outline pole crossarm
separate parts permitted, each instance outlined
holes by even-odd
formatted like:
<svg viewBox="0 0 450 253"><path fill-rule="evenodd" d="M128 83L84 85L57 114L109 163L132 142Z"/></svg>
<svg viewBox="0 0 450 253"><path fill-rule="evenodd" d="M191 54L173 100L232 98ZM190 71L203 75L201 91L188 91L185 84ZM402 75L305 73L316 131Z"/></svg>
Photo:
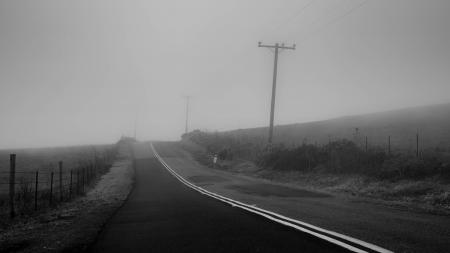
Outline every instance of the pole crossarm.
<svg viewBox="0 0 450 253"><path fill-rule="evenodd" d="M281 44L277 43L273 45L263 44L261 43L263 42L258 42L258 47L275 48L282 49L286 49L295 50L296 48L296 44L294 44L291 46L285 46L285 44L283 43Z"/></svg>

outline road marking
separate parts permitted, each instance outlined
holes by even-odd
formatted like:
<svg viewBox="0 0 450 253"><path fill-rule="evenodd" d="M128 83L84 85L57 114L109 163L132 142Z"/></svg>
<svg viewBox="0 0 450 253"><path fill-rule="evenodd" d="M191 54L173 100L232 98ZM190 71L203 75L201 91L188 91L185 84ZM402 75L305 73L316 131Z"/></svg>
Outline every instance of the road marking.
<svg viewBox="0 0 450 253"><path fill-rule="evenodd" d="M321 228L295 219L290 218L274 212L257 207L254 205L249 205L223 196L216 193L211 192L193 184L185 179L173 170L161 157L157 152L152 143L149 144L155 156L158 160L166 169L170 173L181 182L187 186L203 194L229 204L233 207L237 207L255 214L259 215L283 225L288 226L322 239L347 249L353 252L362 253L374 252L385 253L393 253L393 252L376 245L348 236L332 231Z"/></svg>

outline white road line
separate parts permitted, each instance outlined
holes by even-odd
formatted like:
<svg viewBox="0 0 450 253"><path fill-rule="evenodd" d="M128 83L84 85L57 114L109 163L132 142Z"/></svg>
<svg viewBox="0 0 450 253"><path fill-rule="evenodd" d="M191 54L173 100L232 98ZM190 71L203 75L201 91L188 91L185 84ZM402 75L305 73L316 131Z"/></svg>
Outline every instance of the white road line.
<svg viewBox="0 0 450 253"><path fill-rule="evenodd" d="M345 248L351 251L360 253L367 252L367 251L360 249L346 243L330 237L325 234L331 235L353 243L376 252L385 253L393 253L393 252L373 244L348 236L332 231L321 228L307 223L284 216L280 214L257 207L254 205L249 205L223 196L206 190L189 182L173 170L159 155L153 145L153 143L150 143L152 151L158 160L174 177L187 186L203 194L229 204L234 207L237 207L264 217L286 226L288 226L322 239ZM308 228L319 231L323 234L307 229Z"/></svg>

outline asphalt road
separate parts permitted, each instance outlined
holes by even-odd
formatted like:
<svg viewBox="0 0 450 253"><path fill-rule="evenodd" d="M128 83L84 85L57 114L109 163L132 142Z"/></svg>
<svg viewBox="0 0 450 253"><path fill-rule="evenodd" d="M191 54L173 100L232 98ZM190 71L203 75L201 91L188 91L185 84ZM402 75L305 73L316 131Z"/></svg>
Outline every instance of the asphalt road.
<svg viewBox="0 0 450 253"><path fill-rule="evenodd" d="M136 184L134 190L125 204L112 218L105 227L97 241L91 248L90 252L349 252L345 249L312 236L252 214L205 196L187 187L180 182L165 169L151 153L149 145L141 145L135 148L137 155L135 162L136 168Z"/></svg>
<svg viewBox="0 0 450 253"><path fill-rule="evenodd" d="M365 241L395 252L415 253L430 252L450 252L450 220L448 215L439 215L413 206L381 201L377 199L363 198L356 196L351 197L346 194L334 194L311 191L305 184L288 180L284 180L280 177L276 180L267 180L251 174L260 172L253 167L238 166L231 170L213 169L199 164L195 159L195 145L189 147L189 143L169 142L159 142L154 144L158 153L171 168L186 179L210 191L227 197L281 214L288 217ZM290 173L282 175L288 177ZM299 176L294 173L294 177Z"/></svg>

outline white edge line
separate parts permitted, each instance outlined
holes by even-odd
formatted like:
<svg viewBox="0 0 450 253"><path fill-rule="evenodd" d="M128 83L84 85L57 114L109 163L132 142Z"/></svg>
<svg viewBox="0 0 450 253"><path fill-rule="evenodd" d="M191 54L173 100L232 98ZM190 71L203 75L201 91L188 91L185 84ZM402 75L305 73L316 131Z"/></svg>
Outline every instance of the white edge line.
<svg viewBox="0 0 450 253"><path fill-rule="evenodd" d="M271 216L267 215L268 214L308 227L349 241L362 246L381 253L393 253L393 252L373 244L332 231L327 230L304 222L287 217L277 213L243 203L206 190L189 182L173 170L159 155L153 145L153 143L149 143L153 152L160 163L175 177L181 182L187 186L205 195L207 195L220 201L227 203L231 205L259 215L279 223L296 229L315 236L355 252L361 253L366 252L353 246L321 234L306 229L282 220L277 219ZM267 214L261 213L263 212L267 213Z"/></svg>

